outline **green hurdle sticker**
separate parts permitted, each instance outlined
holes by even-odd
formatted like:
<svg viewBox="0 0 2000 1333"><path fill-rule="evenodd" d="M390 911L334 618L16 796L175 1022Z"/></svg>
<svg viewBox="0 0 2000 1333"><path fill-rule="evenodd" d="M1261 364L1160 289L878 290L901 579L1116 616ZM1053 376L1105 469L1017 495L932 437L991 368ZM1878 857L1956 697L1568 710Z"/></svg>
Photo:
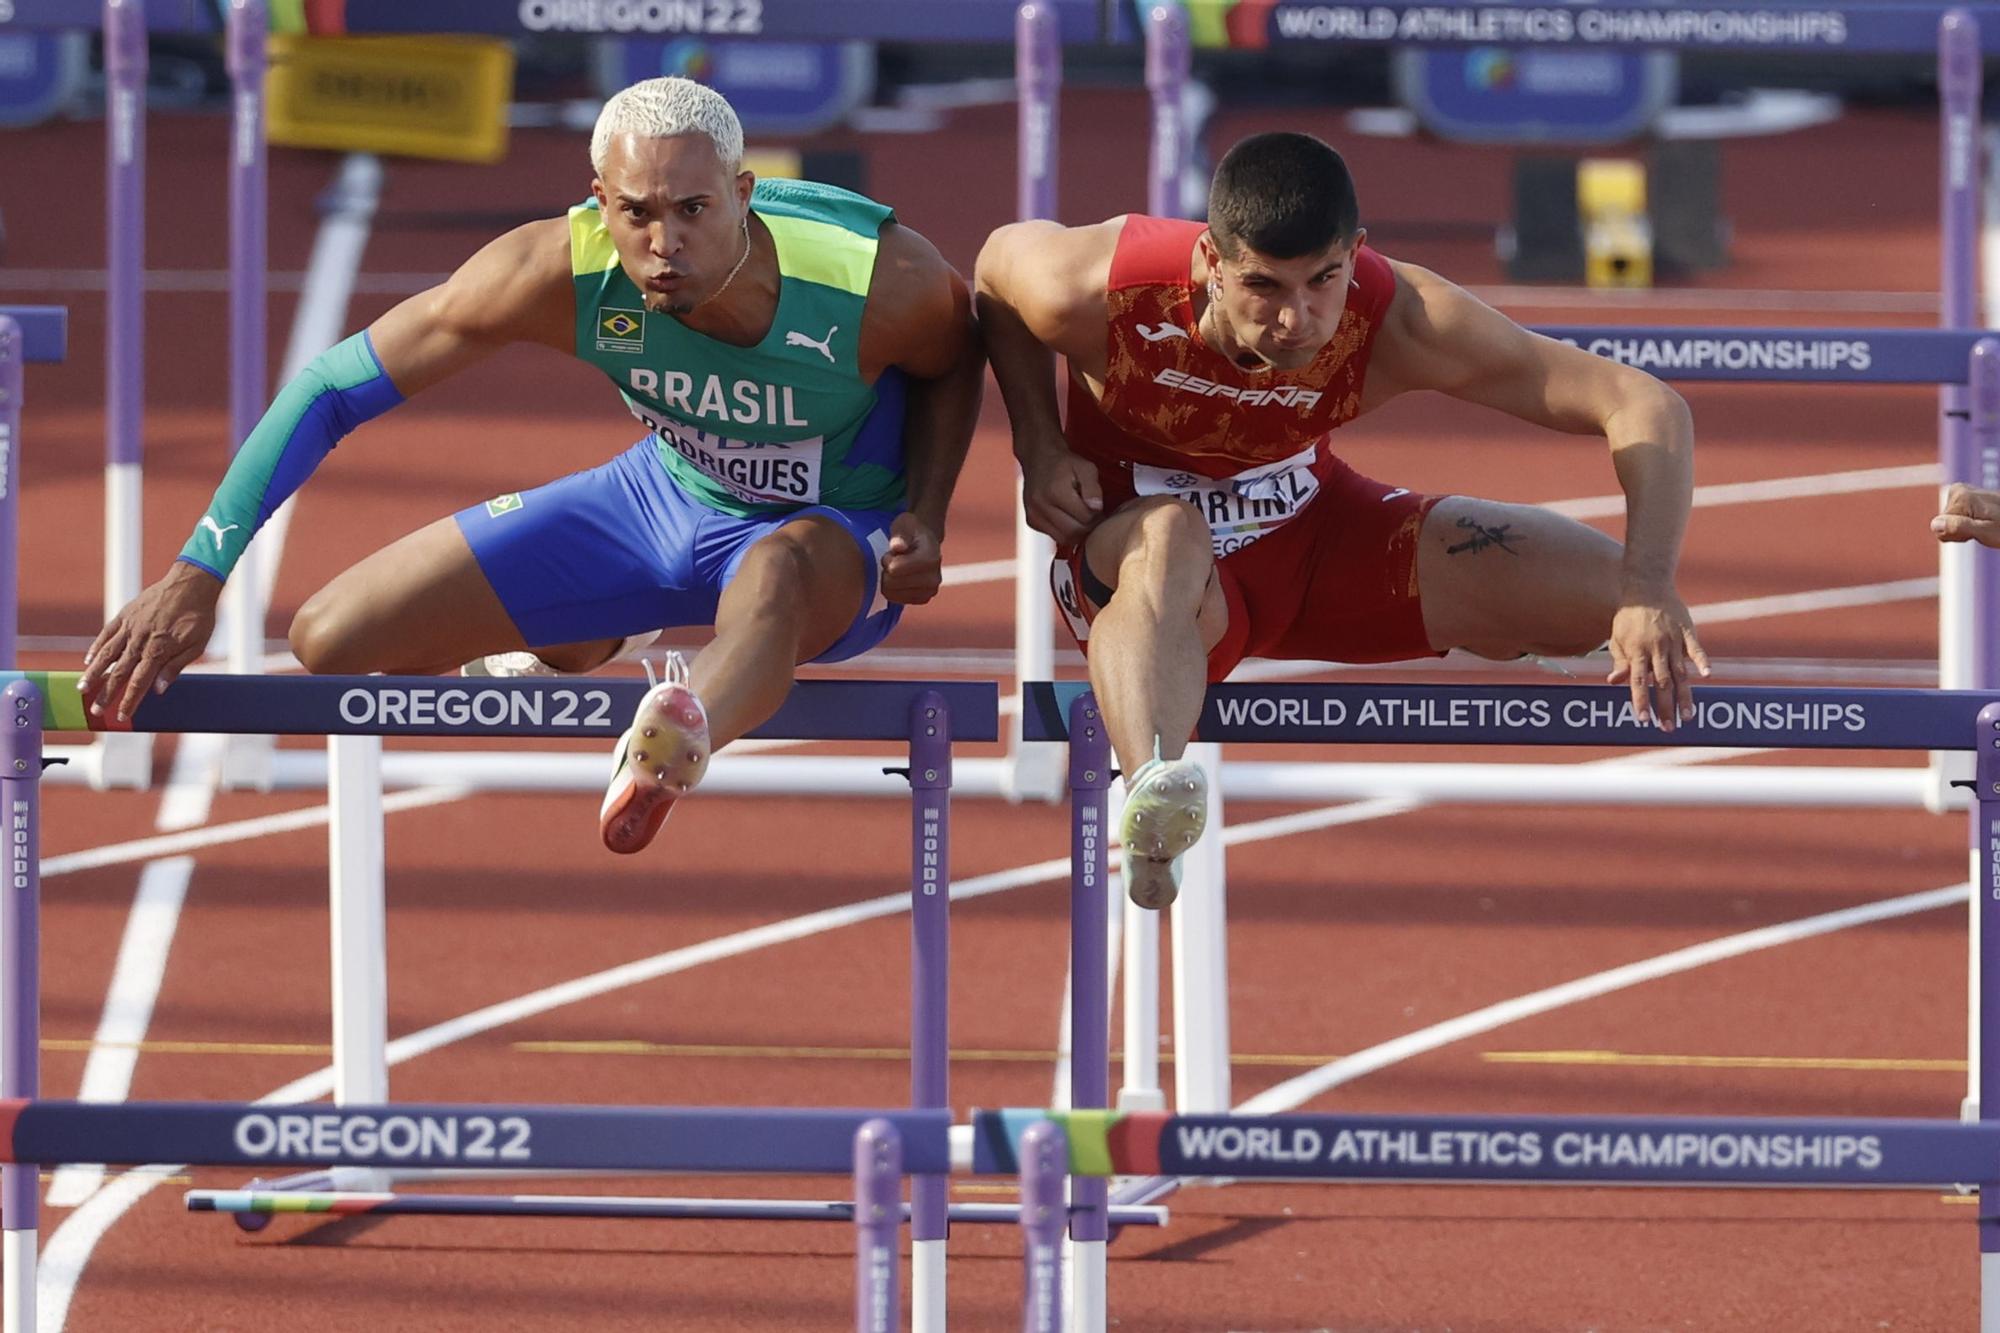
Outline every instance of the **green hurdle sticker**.
<svg viewBox="0 0 2000 1333"><path fill-rule="evenodd" d="M519 493L509 493L492 499L486 502L486 508L490 516L496 517L522 509L524 505L523 499Z"/></svg>

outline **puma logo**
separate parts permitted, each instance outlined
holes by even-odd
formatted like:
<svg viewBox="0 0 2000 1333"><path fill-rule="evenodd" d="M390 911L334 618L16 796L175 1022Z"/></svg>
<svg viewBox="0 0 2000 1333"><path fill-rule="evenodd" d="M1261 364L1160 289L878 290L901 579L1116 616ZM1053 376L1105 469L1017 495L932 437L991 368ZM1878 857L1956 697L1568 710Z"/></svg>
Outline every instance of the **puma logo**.
<svg viewBox="0 0 2000 1333"><path fill-rule="evenodd" d="M1381 497L1381 501L1385 503L1406 495L1410 494L1408 488L1404 488L1399 487L1391 490Z"/></svg>
<svg viewBox="0 0 2000 1333"><path fill-rule="evenodd" d="M1191 336L1188 331L1168 321L1156 327L1143 324L1136 325L1136 331L1148 343L1157 343L1172 338L1187 339Z"/></svg>
<svg viewBox="0 0 2000 1333"><path fill-rule="evenodd" d="M199 522L198 527L209 529L213 533L217 551L221 551L224 546L224 533L238 529L238 524L219 525L212 516L204 515Z"/></svg>
<svg viewBox="0 0 2000 1333"><path fill-rule="evenodd" d="M830 340L838 330L838 324L829 329L823 339L815 340L798 331L788 331L785 338L785 346L810 348L819 352L831 363L836 362L836 358L830 349Z"/></svg>

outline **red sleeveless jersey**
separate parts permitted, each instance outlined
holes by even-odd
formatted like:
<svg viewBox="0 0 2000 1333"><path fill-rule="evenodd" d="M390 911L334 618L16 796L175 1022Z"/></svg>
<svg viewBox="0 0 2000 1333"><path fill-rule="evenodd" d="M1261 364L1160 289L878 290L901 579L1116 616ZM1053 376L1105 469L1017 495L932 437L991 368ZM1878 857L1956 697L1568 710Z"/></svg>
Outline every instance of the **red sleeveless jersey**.
<svg viewBox="0 0 2000 1333"><path fill-rule="evenodd" d="M1341 466L1328 449L1327 435L1356 415L1374 341L1395 292L1395 279L1386 259L1365 245L1356 254L1346 306L1333 337L1308 366L1292 371L1246 371L1204 342L1197 331L1190 268L1203 223L1129 215L1115 249L1107 287L1107 358L1102 400L1072 373L1065 432L1072 450L1098 464L1109 510L1135 494L1133 468L1222 479L1253 471L1299 469L1321 482Z"/></svg>

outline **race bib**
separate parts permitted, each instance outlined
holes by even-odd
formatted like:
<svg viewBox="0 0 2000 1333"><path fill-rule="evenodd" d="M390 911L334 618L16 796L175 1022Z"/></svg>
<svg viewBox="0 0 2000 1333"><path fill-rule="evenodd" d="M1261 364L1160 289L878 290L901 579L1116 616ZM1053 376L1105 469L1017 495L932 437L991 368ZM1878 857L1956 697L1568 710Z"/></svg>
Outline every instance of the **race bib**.
<svg viewBox="0 0 2000 1333"><path fill-rule="evenodd" d="M1244 547L1296 517L1317 492L1321 482L1312 469L1317 450L1316 444L1293 456L1225 478L1207 478L1194 473L1133 464L1134 488L1139 495L1172 495L1196 507L1208 521L1214 554L1218 559Z"/></svg>
<svg viewBox="0 0 2000 1333"><path fill-rule="evenodd" d="M821 495L824 436L779 443L749 442L718 436L653 412L628 396L627 401L634 415L691 467L741 502L760 504L808 505L818 503Z"/></svg>

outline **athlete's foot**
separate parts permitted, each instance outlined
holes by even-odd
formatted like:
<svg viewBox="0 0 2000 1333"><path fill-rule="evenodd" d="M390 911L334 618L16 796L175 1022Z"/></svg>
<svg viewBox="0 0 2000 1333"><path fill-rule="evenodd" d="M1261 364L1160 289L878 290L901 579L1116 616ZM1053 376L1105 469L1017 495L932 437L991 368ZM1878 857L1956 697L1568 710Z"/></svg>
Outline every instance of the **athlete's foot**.
<svg viewBox="0 0 2000 1333"><path fill-rule="evenodd" d="M1206 826L1207 778L1198 764L1184 758L1170 761L1154 757L1126 779L1126 796L1119 831L1124 850L1123 870L1129 898L1143 908L1158 910L1170 905L1178 895L1181 876L1180 857L1196 843Z"/></svg>
<svg viewBox="0 0 2000 1333"><path fill-rule="evenodd" d="M558 669L545 662L531 651L512 651L487 655L461 666L459 674L463 677L513 678L532 677L553 677L561 674Z"/></svg>
<svg viewBox="0 0 2000 1333"><path fill-rule="evenodd" d="M605 846L614 853L629 854L645 849L664 823L675 801L692 790L706 772L711 746L705 710L688 685L687 666L678 653L669 653L663 680L643 697L632 723L619 740L614 761L614 770L600 813L600 829Z"/></svg>
<svg viewBox="0 0 2000 1333"><path fill-rule="evenodd" d="M550 664L534 652L522 650L487 655L460 667L460 675L464 677L516 678L527 677L550 677L572 674ZM636 657L659 638L661 631L655 630L627 636L601 666Z"/></svg>

